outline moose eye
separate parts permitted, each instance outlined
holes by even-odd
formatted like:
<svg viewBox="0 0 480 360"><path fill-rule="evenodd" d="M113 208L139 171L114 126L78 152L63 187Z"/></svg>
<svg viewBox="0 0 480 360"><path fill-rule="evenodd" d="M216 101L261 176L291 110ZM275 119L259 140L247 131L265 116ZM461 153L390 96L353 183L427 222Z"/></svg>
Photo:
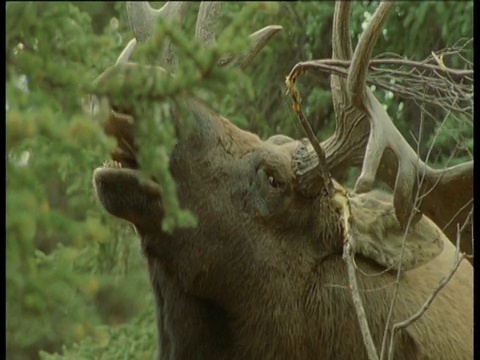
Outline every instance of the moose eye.
<svg viewBox="0 0 480 360"><path fill-rule="evenodd" d="M279 182L271 175L269 175L268 178L268 182L271 187L276 188L279 186Z"/></svg>
<svg viewBox="0 0 480 360"><path fill-rule="evenodd" d="M293 192L291 185L279 170L267 164L267 166L260 166L257 171L257 179L253 185L252 198L252 202L256 208L257 214L266 219L268 217L282 213L287 209L288 205L291 201Z"/></svg>

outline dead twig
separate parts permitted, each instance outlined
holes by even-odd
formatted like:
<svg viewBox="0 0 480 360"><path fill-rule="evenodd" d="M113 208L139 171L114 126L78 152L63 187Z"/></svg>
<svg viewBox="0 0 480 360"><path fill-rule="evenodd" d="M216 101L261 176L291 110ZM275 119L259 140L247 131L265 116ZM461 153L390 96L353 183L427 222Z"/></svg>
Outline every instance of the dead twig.
<svg viewBox="0 0 480 360"><path fill-rule="evenodd" d="M367 83L396 94L400 97L422 103L431 104L442 107L445 111L451 111L457 114L472 118L473 114L473 65L460 54L465 50L463 46L433 53L423 61L413 61L398 56L390 58L378 58L370 60L369 67L370 72L366 79ZM293 74L301 74L310 70L325 72L347 78L351 64L351 60L323 59L302 62L297 64L290 73L289 78L294 78ZM464 69L455 69L447 67L442 60L447 56L456 55L461 62Z"/></svg>
<svg viewBox="0 0 480 360"><path fill-rule="evenodd" d="M395 345L394 338L397 332L409 326L421 317L427 310L435 298L439 293L448 283L459 267L463 259L468 256L464 253L459 254L461 233L469 222L472 214L471 211L460 228L459 224L457 224L457 228L456 251L452 268L448 275L442 278L434 289L421 308L409 318L403 321L393 324L390 339L388 360L394 360Z"/></svg>
<svg viewBox="0 0 480 360"><path fill-rule="evenodd" d="M347 265L349 284L349 288L352 293L352 298L357 315L358 320L362 334L362 336L367 353L370 360L377 360L379 359L377 351L374 343L372 337L363 305L356 277L356 268L354 258L355 239L351 230L351 211L347 193L345 189L341 188L337 188L332 199L334 204L339 210L341 214L340 218L343 223L344 235L344 240L343 259Z"/></svg>
<svg viewBox="0 0 480 360"><path fill-rule="evenodd" d="M292 71L286 79L287 90L287 94L291 96L293 101L293 110L296 112L300 122L309 140L316 152L319 160L319 167L322 174L327 191L331 198L333 203L341 213L341 219L344 231L344 243L343 258L347 265L349 284L348 288L352 293L352 298L357 315L365 346L370 360L379 360L378 354L374 344L363 305L360 295L360 292L356 278L356 266L354 260L355 237L350 229L351 217L350 205L347 192L344 188L335 186L331 179L326 163L325 154L301 108L301 98L299 93L295 86L295 83L304 71Z"/></svg>
<svg viewBox="0 0 480 360"><path fill-rule="evenodd" d="M390 306L385 325L383 338L380 353L380 359L383 360L385 355L386 347L386 342L389 326L393 315L393 311L397 300L402 272L402 259L404 255L405 247L406 240L408 232L410 228L415 215L415 212L412 211L408 219L406 227L404 233L402 251L400 255L400 258L396 277L395 286L393 297ZM417 193L415 197L415 201L414 208L418 207L417 206L418 196L418 192L420 187L417 188Z"/></svg>
<svg viewBox="0 0 480 360"><path fill-rule="evenodd" d="M362 337L370 360L378 360L379 358L372 337L366 316L362 301L360 297L359 288L356 279L356 268L353 261L354 256L353 245L355 240L350 231L350 236L344 245L343 258L346 261L351 292L352 292L352 297L357 315L358 320L362 334Z"/></svg>
<svg viewBox="0 0 480 360"><path fill-rule="evenodd" d="M301 98L295 84L302 72L297 73L292 71L286 79L287 94L290 95L293 101L293 109L296 113L305 132L318 157L318 167L322 175L327 192L331 196L333 196L334 186L327 166L325 153L322 148L317 138L305 116L301 108Z"/></svg>
<svg viewBox="0 0 480 360"><path fill-rule="evenodd" d="M397 332L405 328L413 323L419 319L427 310L435 298L439 293L447 284L453 276L457 270L460 265L461 261L465 258L465 254L463 252L457 259L452 269L448 275L441 279L421 308L413 315L409 318L401 322L394 324L392 328L390 340L389 354L388 359L393 360L395 348L394 343L394 338Z"/></svg>

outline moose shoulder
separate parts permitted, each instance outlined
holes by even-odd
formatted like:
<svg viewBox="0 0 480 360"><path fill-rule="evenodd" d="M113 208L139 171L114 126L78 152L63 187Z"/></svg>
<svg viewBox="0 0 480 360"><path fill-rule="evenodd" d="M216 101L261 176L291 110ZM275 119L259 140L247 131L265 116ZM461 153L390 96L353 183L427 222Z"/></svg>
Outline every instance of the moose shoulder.
<svg viewBox="0 0 480 360"><path fill-rule="evenodd" d="M161 188L154 180L144 181L137 166L136 152L142 141L133 137L135 124L134 112L127 109L120 114L112 110L104 125L106 132L116 137L119 145L105 165L95 170L93 180L99 200L108 212L135 225L147 260L151 282L156 301L160 359L367 359L367 354L354 305L346 266L342 256L345 238L340 213L315 171L303 171L310 168L307 142L279 135L263 140L256 135L240 129L199 101L186 97L176 102L172 116L177 128L178 142L170 158L169 167L176 184L181 206L190 210L198 220L197 227L176 229L170 234L161 230L164 213ZM392 199L388 194L373 191L362 194L348 193L352 214L352 230L357 240L355 261L358 268L357 277L368 323L375 345L379 349L385 336L390 340L391 324L408 319L422 307L434 288L451 270L456 254L455 247L429 218L424 216L405 233L396 215ZM471 264L464 261L424 314L395 336L395 359L473 359L473 273ZM184 131L185 120L181 115L188 112L192 117L190 131ZM394 296L396 299L389 325L387 321ZM334 181L335 188L345 190ZM398 277L397 267L404 269Z"/></svg>

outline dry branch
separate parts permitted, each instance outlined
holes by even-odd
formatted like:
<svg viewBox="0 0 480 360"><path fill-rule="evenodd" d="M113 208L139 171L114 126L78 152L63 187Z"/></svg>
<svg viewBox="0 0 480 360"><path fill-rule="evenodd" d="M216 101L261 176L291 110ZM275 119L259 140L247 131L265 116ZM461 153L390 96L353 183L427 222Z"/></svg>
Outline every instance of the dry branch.
<svg viewBox="0 0 480 360"><path fill-rule="evenodd" d="M322 175L324 185L329 196L333 196L334 186L327 166L325 154L317 138L303 112L301 108L301 98L299 93L295 86L295 82L298 76L288 76L286 80L287 94L290 95L293 101L293 109L297 114L299 121L316 153L318 158L318 163L317 167Z"/></svg>
<svg viewBox="0 0 480 360"><path fill-rule="evenodd" d="M405 328L413 323L419 319L428 309L431 304L442 289L446 286L457 270L465 256L463 252L457 258L452 269L451 270L448 275L441 279L437 286L432 290L432 292L423 305L416 313L409 318L401 322L395 323L392 328L390 342L389 352L388 359L393 360L394 358L395 347L394 345L395 343L394 338L397 332Z"/></svg>
<svg viewBox="0 0 480 360"><path fill-rule="evenodd" d="M354 259L355 256L356 240L351 229L351 223L352 219L351 212L351 208L347 192L344 188L336 185L332 198L333 203L340 212L340 219L344 234L343 233L344 238L343 259L347 265L349 284L349 288L352 293L352 298L357 316L367 354L370 360L378 360L379 358L370 330L368 323L362 300L360 296L360 292L356 277L356 267Z"/></svg>
<svg viewBox="0 0 480 360"><path fill-rule="evenodd" d="M366 83L394 93L402 98L415 100L416 103L429 103L460 114L471 116L473 112L473 70L460 70L428 64L423 61L413 61L400 58L370 59L369 66L370 73L366 76ZM310 70L328 73L346 78L352 61L346 60L325 59L323 60L314 60L297 63L290 73L302 73ZM436 93L429 92L425 90L432 90ZM388 65L392 69L386 68ZM461 104L466 105L462 108Z"/></svg>
<svg viewBox="0 0 480 360"><path fill-rule="evenodd" d="M351 211L347 193L345 189L339 186L335 186L328 171L324 152L301 108L301 98L295 86L295 82L300 73L294 73L286 78L287 93L293 99L293 109L296 113L301 124L309 140L316 152L319 160L317 165L322 175L325 187L333 203L341 213L340 219L344 233L344 242L343 259L347 263L348 277L354 305L365 346L370 360L378 360L379 358L374 344L361 298L358 284L356 278L356 268L354 258L355 239L350 227L351 219Z"/></svg>

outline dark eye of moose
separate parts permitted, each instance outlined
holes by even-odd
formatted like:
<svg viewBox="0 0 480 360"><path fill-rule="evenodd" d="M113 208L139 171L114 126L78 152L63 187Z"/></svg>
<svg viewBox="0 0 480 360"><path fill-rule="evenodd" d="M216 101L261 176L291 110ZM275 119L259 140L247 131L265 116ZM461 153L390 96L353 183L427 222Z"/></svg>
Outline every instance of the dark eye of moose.
<svg viewBox="0 0 480 360"><path fill-rule="evenodd" d="M269 175L268 178L268 182L271 187L275 188L279 187L280 184L279 183L272 175Z"/></svg>

